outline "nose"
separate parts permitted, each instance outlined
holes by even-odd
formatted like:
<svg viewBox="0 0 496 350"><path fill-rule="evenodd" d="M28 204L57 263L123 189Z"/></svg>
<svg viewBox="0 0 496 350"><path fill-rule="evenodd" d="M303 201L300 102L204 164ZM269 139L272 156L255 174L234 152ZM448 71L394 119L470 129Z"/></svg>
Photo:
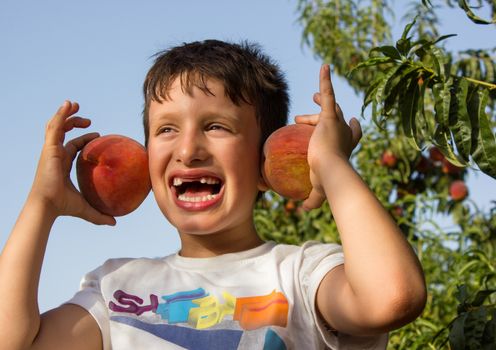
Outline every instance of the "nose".
<svg viewBox="0 0 496 350"><path fill-rule="evenodd" d="M205 136L201 132L194 130L185 131L180 134L176 150L176 162L179 162L189 166L203 161L208 158L208 152L206 147L206 143Z"/></svg>

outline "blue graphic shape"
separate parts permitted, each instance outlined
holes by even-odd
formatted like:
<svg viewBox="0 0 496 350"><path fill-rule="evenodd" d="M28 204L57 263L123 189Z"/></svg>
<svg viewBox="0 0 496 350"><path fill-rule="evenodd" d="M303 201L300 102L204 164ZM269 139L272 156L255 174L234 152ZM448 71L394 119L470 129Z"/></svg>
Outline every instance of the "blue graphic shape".
<svg viewBox="0 0 496 350"><path fill-rule="evenodd" d="M166 303L162 303L158 305L156 310L155 312L161 316L161 319L166 320L170 319L169 318L169 307L170 305Z"/></svg>
<svg viewBox="0 0 496 350"><path fill-rule="evenodd" d="M287 349L284 342L283 341L276 332L269 328L266 333L265 338L263 350L285 350Z"/></svg>
<svg viewBox="0 0 496 350"><path fill-rule="evenodd" d="M180 300L182 301L177 301L170 303L159 304L157 308L156 313L161 315L161 319L168 320L168 323L172 324L184 322L188 322L189 312L191 308L194 308L199 306L191 301L191 300Z"/></svg>
<svg viewBox="0 0 496 350"><path fill-rule="evenodd" d="M243 331L226 329L200 330L173 325L165 324L150 324L131 317L121 316L114 316L110 318L113 321L125 324L147 332L167 341L191 350L199 349L212 350L224 349L227 350L236 350L239 344Z"/></svg>
<svg viewBox="0 0 496 350"><path fill-rule="evenodd" d="M178 292L168 295L162 296L162 299L167 302L159 304L157 308L156 313L160 315L162 319L167 320L169 324L181 323L189 321L188 320L190 308L199 307L191 301L193 300L202 298L208 295L203 288L197 288L197 289L188 291Z"/></svg>

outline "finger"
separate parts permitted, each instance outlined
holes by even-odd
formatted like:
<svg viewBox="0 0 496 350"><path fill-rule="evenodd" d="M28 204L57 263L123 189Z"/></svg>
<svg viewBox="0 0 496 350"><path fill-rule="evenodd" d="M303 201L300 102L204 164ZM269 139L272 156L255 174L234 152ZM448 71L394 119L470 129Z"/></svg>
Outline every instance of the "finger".
<svg viewBox="0 0 496 350"><path fill-rule="evenodd" d="M76 102L71 102L71 107L72 107L70 111L70 115L72 115L78 112L79 110L79 104Z"/></svg>
<svg viewBox="0 0 496 350"><path fill-rule="evenodd" d="M64 131L67 132L73 129L74 128L86 128L90 126L91 124L91 120L87 118L85 118L74 116L76 117L71 117L65 120Z"/></svg>
<svg viewBox="0 0 496 350"><path fill-rule="evenodd" d="M339 120L343 122L346 122L344 118L344 115L342 110L339 105L339 104L336 103L336 114Z"/></svg>
<svg viewBox="0 0 496 350"><path fill-rule="evenodd" d="M344 122L345 121L343 112L342 111L339 104L336 103L336 114L340 120ZM315 93L313 96L313 100L317 105L321 106L321 100L320 93Z"/></svg>
<svg viewBox="0 0 496 350"><path fill-rule="evenodd" d="M313 125L317 125L317 124L319 120L319 115L317 114L310 114L306 115L299 115L295 117L295 122L299 124L306 124Z"/></svg>
<svg viewBox="0 0 496 350"><path fill-rule="evenodd" d="M320 72L319 84L320 102L323 114L326 116L332 117L335 116L336 107L335 96L330 76L330 69L329 65L325 64L326 65L322 65Z"/></svg>
<svg viewBox="0 0 496 350"><path fill-rule="evenodd" d="M65 148L69 156L72 161L74 159L78 151L79 151L88 143L92 140L100 136L99 133L93 132L95 133L91 133L85 134L73 139L66 143Z"/></svg>
<svg viewBox="0 0 496 350"><path fill-rule="evenodd" d="M316 92L318 93L314 93L313 98L313 100L317 105L321 106L321 104L320 93Z"/></svg>
<svg viewBox="0 0 496 350"><path fill-rule="evenodd" d="M79 105L70 101L64 101L64 102L47 124L46 127L45 141L46 145L56 145L63 142L65 134L64 130L65 120L71 115L77 112L79 108Z"/></svg>
<svg viewBox="0 0 496 350"><path fill-rule="evenodd" d="M352 133L352 149L354 149L358 144L362 136L362 129L360 123L357 118L352 117L350 121L350 126Z"/></svg>
<svg viewBox="0 0 496 350"><path fill-rule="evenodd" d="M108 225L112 226L116 225L116 219L112 216L104 214L87 204L83 213L82 218L85 220L97 225Z"/></svg>
<svg viewBox="0 0 496 350"><path fill-rule="evenodd" d="M314 189L312 189L309 196L302 204L303 209L309 211L309 210L319 208L323 204L325 200L325 196L324 196Z"/></svg>

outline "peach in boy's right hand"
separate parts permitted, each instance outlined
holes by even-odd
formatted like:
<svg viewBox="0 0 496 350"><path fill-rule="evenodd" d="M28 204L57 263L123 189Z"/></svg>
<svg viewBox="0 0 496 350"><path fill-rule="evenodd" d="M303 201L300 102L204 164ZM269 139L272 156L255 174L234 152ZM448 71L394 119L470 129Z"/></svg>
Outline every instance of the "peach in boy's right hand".
<svg viewBox="0 0 496 350"><path fill-rule="evenodd" d="M85 145L79 154L76 164L78 185L83 196L93 207L106 214L114 216L123 216L137 209L147 196L151 189L151 184L148 163L148 156L146 148L134 139L121 135L106 135L94 139Z"/></svg>
<svg viewBox="0 0 496 350"><path fill-rule="evenodd" d="M29 196L31 200L41 201L52 213L54 218L65 215L79 217L95 224L102 224L115 225L114 217L102 214L88 204L81 194L75 187L70 178L70 172L77 153L90 141L99 136L98 133L88 133L73 139L64 144L66 133L75 128L87 128L92 122L88 119L73 115L79 110L79 105L75 102L65 101L55 114L46 125L45 139L32 188Z"/></svg>

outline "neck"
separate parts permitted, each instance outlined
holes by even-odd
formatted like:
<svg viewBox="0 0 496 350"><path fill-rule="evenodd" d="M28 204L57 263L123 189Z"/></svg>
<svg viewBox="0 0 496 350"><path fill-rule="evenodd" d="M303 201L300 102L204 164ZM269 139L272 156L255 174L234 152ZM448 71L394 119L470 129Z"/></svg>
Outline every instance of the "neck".
<svg viewBox="0 0 496 350"><path fill-rule="evenodd" d="M199 258L212 257L224 254L243 251L257 247L264 243L264 242L258 235L254 227L251 230L237 233L232 231L228 232L220 232L202 235L195 234L179 233L181 241L181 246L180 255L184 257L192 257Z"/></svg>

